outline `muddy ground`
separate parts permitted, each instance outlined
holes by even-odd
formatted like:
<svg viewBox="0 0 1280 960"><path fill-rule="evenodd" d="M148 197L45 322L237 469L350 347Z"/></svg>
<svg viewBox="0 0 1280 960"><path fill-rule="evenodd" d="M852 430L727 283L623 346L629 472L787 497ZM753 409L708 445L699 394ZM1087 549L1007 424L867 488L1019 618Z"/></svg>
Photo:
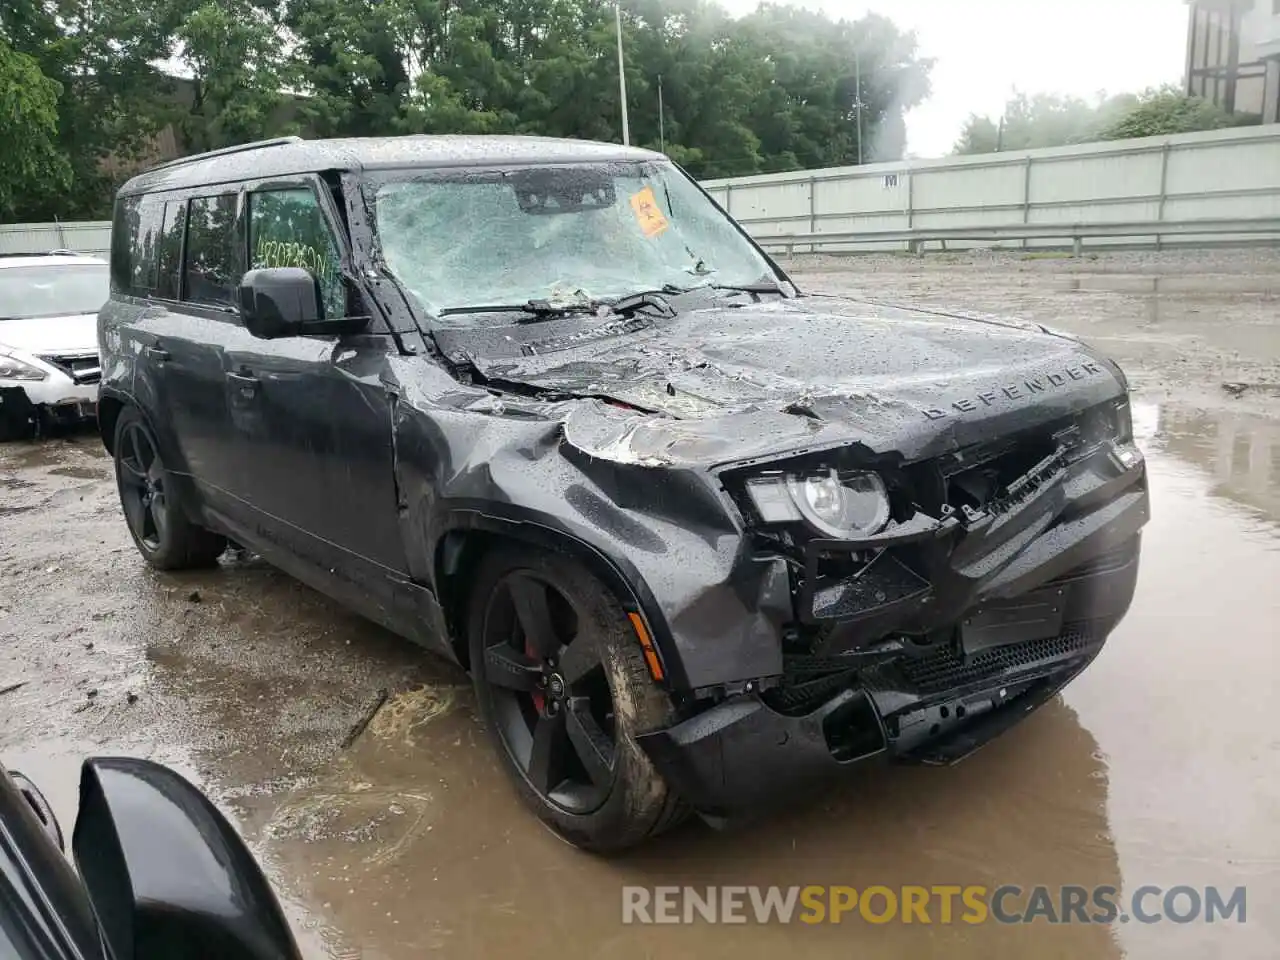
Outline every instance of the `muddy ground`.
<svg viewBox="0 0 1280 960"><path fill-rule="evenodd" d="M467 678L256 561L225 562L217 572L177 576L149 572L128 540L106 457L92 434L0 447L0 688L23 684L0 696L0 758L41 782L67 826L73 818L79 760L87 754L130 754L169 762L204 786L249 838L281 892L309 957L489 957L862 956L887 957L1278 957L1280 943L1280 735L1274 722L1280 662L1280 298L1280 256L1253 252L1116 255L1078 261L987 254L814 260L793 265L805 286L895 300L1026 316L1080 333L1120 357L1138 390L1137 429L1151 466L1154 506L1134 608L1095 664L1055 702L966 762L949 769L871 768L747 832L720 834L694 822L622 861L603 862L565 847L519 808L477 725ZM1248 887L1246 923L1072 926L914 925L623 927L620 887L665 884L984 884ZM362 735L345 747L349 733L385 689L390 695ZM1247 383L1239 397L1220 386Z"/></svg>

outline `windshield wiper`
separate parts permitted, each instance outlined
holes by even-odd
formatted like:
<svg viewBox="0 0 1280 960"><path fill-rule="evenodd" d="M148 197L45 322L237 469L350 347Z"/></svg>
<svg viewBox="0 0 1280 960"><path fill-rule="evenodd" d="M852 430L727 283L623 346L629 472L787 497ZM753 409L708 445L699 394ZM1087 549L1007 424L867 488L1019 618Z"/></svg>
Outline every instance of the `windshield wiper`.
<svg viewBox="0 0 1280 960"><path fill-rule="evenodd" d="M667 316L672 316L675 312L665 298L692 292L688 289L674 284L666 284L660 289L640 291L614 299L601 299L585 300L569 303L557 303L544 299L533 299L520 304L470 305L440 309L437 316L490 313L518 313L523 315L518 322L529 323L574 314L596 314L605 311L616 314L631 313L644 307L650 307Z"/></svg>
<svg viewBox="0 0 1280 960"><path fill-rule="evenodd" d="M674 316L676 311L668 301L668 297L678 296L691 292L692 290L669 283L656 290L640 291L623 296L611 301L604 301L613 313L630 313L645 307L652 307L664 316Z"/></svg>
<svg viewBox="0 0 1280 960"><path fill-rule="evenodd" d="M522 304L473 305L445 308L438 311L437 316L443 317L449 315L495 313L519 313L524 315L520 322L531 322L576 313L592 313L598 309L598 304L586 302L567 304L554 304L546 300L529 300Z"/></svg>
<svg viewBox="0 0 1280 960"><path fill-rule="evenodd" d="M790 296L790 292L775 280L770 279L754 283L737 285L729 284L709 284L712 289L734 292L742 292L755 294L776 293L786 296Z"/></svg>

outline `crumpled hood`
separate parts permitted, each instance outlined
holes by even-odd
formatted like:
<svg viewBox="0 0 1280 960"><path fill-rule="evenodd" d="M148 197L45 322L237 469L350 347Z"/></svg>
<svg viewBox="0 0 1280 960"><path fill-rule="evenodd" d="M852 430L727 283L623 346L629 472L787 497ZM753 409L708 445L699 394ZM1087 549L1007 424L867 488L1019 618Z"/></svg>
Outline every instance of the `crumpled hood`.
<svg viewBox="0 0 1280 960"><path fill-rule="evenodd" d="M835 298L805 297L737 307L711 306L653 322L569 319L514 328L440 332L441 345L454 359L469 362L487 379L619 402L667 415L661 419L594 403L566 418L566 437L589 452L634 462L727 461L803 446L856 441L877 452L897 452L910 459L1036 425L1119 395L1124 390L1111 364L1077 341L1021 322L943 315Z"/></svg>
<svg viewBox="0 0 1280 960"><path fill-rule="evenodd" d="M97 352L96 313L59 317L18 318L0 321L0 353L19 351L34 355L58 355L89 354Z"/></svg>

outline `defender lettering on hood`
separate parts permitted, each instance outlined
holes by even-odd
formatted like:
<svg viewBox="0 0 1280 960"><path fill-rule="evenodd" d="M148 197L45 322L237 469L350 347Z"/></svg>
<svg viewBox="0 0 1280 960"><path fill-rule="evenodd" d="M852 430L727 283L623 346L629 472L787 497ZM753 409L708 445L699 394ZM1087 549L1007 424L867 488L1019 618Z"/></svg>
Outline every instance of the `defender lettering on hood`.
<svg viewBox="0 0 1280 960"><path fill-rule="evenodd" d="M952 401L951 408L960 413L971 413L977 411L979 403L985 406L993 406L1001 395L1007 400L1018 400L1024 396L1043 392L1047 389L1061 388L1066 386L1069 380L1079 381L1094 375L1105 375L1100 364L1083 359L1078 366L1069 366L1061 373L1046 373L1043 378L1028 379L1018 383L1004 385L995 390L985 391L977 395L976 400L967 398ZM931 419L940 419L948 415L948 411L931 407L923 412Z"/></svg>

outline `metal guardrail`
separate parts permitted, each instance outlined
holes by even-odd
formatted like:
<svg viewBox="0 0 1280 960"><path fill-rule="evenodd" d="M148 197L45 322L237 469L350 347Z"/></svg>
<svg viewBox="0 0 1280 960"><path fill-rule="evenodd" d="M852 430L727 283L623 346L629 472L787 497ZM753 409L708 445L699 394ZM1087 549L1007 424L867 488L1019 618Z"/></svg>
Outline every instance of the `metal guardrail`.
<svg viewBox="0 0 1280 960"><path fill-rule="evenodd" d="M1074 256L1081 256L1086 238L1110 238L1154 237L1158 243L1164 237L1280 234L1280 218L1242 218L1238 219L1193 219L1181 221L1155 221L1052 224L1012 224L1008 225L920 228L853 232L825 232L754 236L758 243L769 249L785 248L787 255L793 255L796 247L818 247L835 244L847 245L869 243L907 243L911 253L921 252L924 244L931 241L944 244L949 240L981 241L1071 239Z"/></svg>

